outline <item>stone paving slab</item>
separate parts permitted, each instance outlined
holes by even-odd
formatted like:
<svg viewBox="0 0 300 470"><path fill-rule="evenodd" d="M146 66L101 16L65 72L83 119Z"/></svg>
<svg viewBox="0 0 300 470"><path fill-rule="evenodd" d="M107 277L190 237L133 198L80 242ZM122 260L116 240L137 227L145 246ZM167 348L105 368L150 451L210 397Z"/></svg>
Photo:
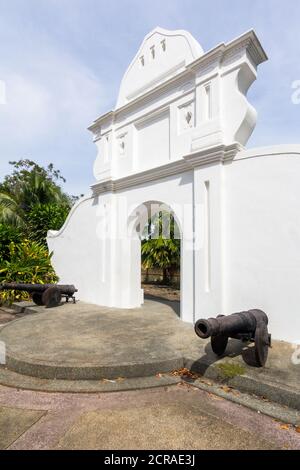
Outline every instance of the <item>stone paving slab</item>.
<svg viewBox="0 0 300 470"><path fill-rule="evenodd" d="M250 437L248 442L256 448L300 449L300 435L295 427L286 423L284 416L280 419L273 419L263 414L263 402L259 413L209 392L205 392L185 383L181 383L176 386L126 392L81 394L67 393L48 393L14 389L0 386L0 406L44 412L44 416L40 419L9 446L9 450L68 448L83 446L99 448L102 444L98 439L101 432L106 432L111 445L122 448L125 444L132 448L144 448L151 442L154 449L160 449L168 438L168 431L174 438L174 443L169 448L184 448L184 444L189 444L190 449L200 450L209 444L210 448L229 448L232 443L225 437L229 433L237 449L248 445L244 439ZM219 436L219 442L213 441L213 429L207 429L212 435L212 440L208 439L209 434L201 427L204 421L209 425L212 421L215 431ZM123 432L119 445L117 442L118 428L116 428L117 416L122 418ZM86 435L86 416L97 438ZM131 423L129 433L130 439L123 435ZM149 409L150 419L145 418ZM0 425L0 434L4 431ZM81 434L81 444L78 442Z"/></svg>
<svg viewBox="0 0 300 470"><path fill-rule="evenodd" d="M0 449L2 450L8 447L16 440L27 430L37 422L46 412L40 411L30 410L26 410L18 408L4 407L0 407Z"/></svg>
<svg viewBox="0 0 300 470"><path fill-rule="evenodd" d="M277 449L274 445L259 436L243 430L238 430L233 426L220 420L214 416L207 414L198 404L192 405L179 402L176 404L152 405L134 409L99 411L91 411L83 414L59 442L57 449L117 449L121 450L132 449L200 449L204 450L213 449L224 449L249 450L260 449L270 450Z"/></svg>
<svg viewBox="0 0 300 470"><path fill-rule="evenodd" d="M0 309L0 328L6 324L14 320L23 316L25 314L20 313L16 313L18 312L13 308L12 308L1 306Z"/></svg>

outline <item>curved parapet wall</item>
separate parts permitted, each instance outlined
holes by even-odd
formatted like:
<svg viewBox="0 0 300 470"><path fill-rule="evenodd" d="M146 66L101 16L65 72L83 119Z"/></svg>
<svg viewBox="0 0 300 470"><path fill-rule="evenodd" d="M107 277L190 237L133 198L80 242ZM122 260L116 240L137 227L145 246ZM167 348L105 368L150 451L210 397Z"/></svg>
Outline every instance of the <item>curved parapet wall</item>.
<svg viewBox="0 0 300 470"><path fill-rule="evenodd" d="M52 263L61 283L66 283L68 280L78 288L78 297L88 302L95 303L100 303L99 290L99 278L97 274L102 263L102 253L100 240L97 234L98 226L101 221L102 214L100 213L96 198L89 196L80 200L72 209L64 225L60 231L49 231L47 241L49 249L53 254Z"/></svg>
<svg viewBox="0 0 300 470"><path fill-rule="evenodd" d="M81 198L74 204L69 213L62 227L58 230L49 230L47 234L47 241L54 239L62 235L65 230L68 226L72 217L77 210L79 206L86 202L87 200L91 199L91 195L88 195Z"/></svg>

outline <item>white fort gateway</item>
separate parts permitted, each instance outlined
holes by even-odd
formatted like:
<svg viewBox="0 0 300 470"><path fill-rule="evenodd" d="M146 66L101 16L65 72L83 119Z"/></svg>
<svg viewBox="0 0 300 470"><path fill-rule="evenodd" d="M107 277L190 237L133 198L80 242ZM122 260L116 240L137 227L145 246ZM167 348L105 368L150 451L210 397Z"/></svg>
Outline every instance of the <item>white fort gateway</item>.
<svg viewBox="0 0 300 470"><path fill-rule="evenodd" d="M90 303L119 308L137 308L143 303L143 292L141 288L141 233L147 221L149 207L152 215L163 209L173 213L179 228L181 241L181 320L188 322L222 313L226 314L259 307L269 315L271 332L275 338L291 341L300 339L300 144L246 150L245 146L256 124L256 111L247 100L247 91L256 78L258 65L268 59L253 30L227 44L223 43L206 53L188 32L157 28L146 36L139 50L122 79L116 109L97 119L90 127L98 152L94 167L95 182L91 188L91 192L74 206L61 231L48 233L49 249L54 252L53 263L62 283L74 283L79 290L80 299Z"/></svg>

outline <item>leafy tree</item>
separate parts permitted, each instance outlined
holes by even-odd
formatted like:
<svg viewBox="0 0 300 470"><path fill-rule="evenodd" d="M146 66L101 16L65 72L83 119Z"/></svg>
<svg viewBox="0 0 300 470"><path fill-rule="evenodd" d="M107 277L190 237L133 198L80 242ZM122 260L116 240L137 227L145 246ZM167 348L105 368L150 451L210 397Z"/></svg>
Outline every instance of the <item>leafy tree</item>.
<svg viewBox="0 0 300 470"><path fill-rule="evenodd" d="M10 253L9 246L11 242L18 243L20 243L22 239L22 231L17 227L12 226L3 224L0 224L0 263L1 265L4 260L8 260L10 256Z"/></svg>
<svg viewBox="0 0 300 470"><path fill-rule="evenodd" d="M176 223L173 215L165 212L161 212L153 220L149 220L144 232L144 237L142 240L141 254L142 252L142 262L144 269L148 269L157 267L163 269L163 283L168 284L172 277L172 272L180 267L180 240L175 237L176 228Z"/></svg>
<svg viewBox="0 0 300 470"><path fill-rule="evenodd" d="M38 204L34 205L28 214L26 218L28 223L27 227L30 239L46 244L46 239L48 229L55 230L59 230L63 225L66 219L69 212L69 206L63 203L60 204L56 203L49 203L47 204Z"/></svg>
<svg viewBox="0 0 300 470"><path fill-rule="evenodd" d="M66 207L71 207L73 199L64 193L58 183L66 180L61 176L60 171L55 169L53 164L49 164L46 169L30 160L27 159L16 162L10 162L14 169L11 175L6 176L0 186L0 222L22 227L26 227L26 215L31 211L32 207L38 204L49 204L53 203L62 204Z"/></svg>
<svg viewBox="0 0 300 470"><path fill-rule="evenodd" d="M66 181L52 163L45 168L30 160L21 160L17 162L10 162L13 167L12 173L6 176L0 185L0 281L32 283L51 283L56 281L57 277L51 265L51 256L48 252L46 244L46 236L49 229L57 230L61 228L71 207L77 198L64 193L60 185ZM0 302L29 299L28 293L6 292L0 291Z"/></svg>

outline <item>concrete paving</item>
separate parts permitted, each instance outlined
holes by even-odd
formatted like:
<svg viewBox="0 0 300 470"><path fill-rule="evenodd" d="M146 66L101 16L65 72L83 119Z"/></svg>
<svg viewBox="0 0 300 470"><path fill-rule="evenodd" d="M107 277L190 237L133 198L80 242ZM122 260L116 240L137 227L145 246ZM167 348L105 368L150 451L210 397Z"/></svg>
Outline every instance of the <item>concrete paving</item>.
<svg viewBox="0 0 300 470"><path fill-rule="evenodd" d="M4 449L9 446L12 442L16 441L23 433L25 431L32 426L43 416L45 412L41 411L36 411L16 408L4 407L0 407L0 449Z"/></svg>
<svg viewBox="0 0 300 470"><path fill-rule="evenodd" d="M44 449L187 449L197 450L212 449L300 449L300 435L295 427L273 419L214 395L197 389L190 385L181 384L176 386L127 392L92 394L47 393L13 389L0 386L0 405L4 418L0 419L0 436L4 435L9 425L10 433L1 443L2 448L13 450Z"/></svg>
<svg viewBox="0 0 300 470"><path fill-rule="evenodd" d="M0 383L8 386L38 390L73 392L103 392L162 386L176 382L176 377L167 374L173 370L185 366L206 378L212 379L243 391L252 393L293 408L300 410L300 366L292 363L291 358L294 352L292 345L278 341L273 341L266 367L261 369L251 367L244 362L242 356L246 357L251 351L251 347L246 348L238 341L230 341L224 359L217 358L212 352L208 341L201 341L195 334L192 325L183 323L176 315L176 305L170 301L158 302L153 300L147 300L142 308L131 310L122 310L100 307L79 302L75 305L65 304L55 309L47 310L43 307L33 306L28 303L18 305L18 313L26 317L3 325L0 331L0 340L5 342L7 349L7 365L0 367Z"/></svg>
<svg viewBox="0 0 300 470"><path fill-rule="evenodd" d="M157 310L157 302L147 301L143 309L125 310L105 308L87 304L81 302L74 305L70 303L54 309L41 308L39 313L5 325L0 331L0 340L6 344L8 369L23 374L48 379L85 380L113 379L119 377L140 377L154 375L159 372L168 372L183 366L183 356L173 345L172 338L181 323L167 304L161 304Z"/></svg>
<svg viewBox="0 0 300 470"><path fill-rule="evenodd" d="M10 322L19 318L21 318L26 315L24 312L20 311L21 312L16 311L16 309L8 307L0 306L0 327Z"/></svg>

